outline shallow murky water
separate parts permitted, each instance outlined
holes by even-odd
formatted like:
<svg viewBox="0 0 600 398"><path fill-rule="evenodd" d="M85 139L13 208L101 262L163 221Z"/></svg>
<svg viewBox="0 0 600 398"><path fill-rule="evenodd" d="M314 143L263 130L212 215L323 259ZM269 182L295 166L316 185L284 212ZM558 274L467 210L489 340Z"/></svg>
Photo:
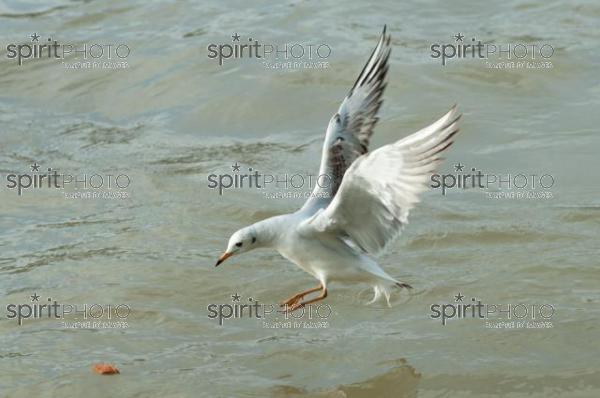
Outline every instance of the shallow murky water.
<svg viewBox="0 0 600 398"><path fill-rule="evenodd" d="M600 6L594 1L563 2L511 1L496 5L436 2L367 4L356 0L348 4L300 2L261 5L178 2L57 2L0 2L0 304L0 396L16 397L140 396L282 397L597 396L600 392L600 363L595 343L599 337L599 272L600 180L598 173L600 83L598 79ZM272 199L253 189L227 190L222 196L207 187L207 175L231 173L234 162L268 173L317 173L324 128L366 60L385 22L393 37L390 77L372 147L387 144L432 122L456 102L464 115L462 131L439 173L457 175L456 163L489 175L550 175L554 184L549 189L513 189L536 198L502 198L499 189L429 190L411 216L408 228L379 261L389 273L414 285L413 292L396 294L389 309L380 304L365 306L371 294L366 286L332 285L326 303L333 309L326 328L272 329L256 319L229 319L221 326L208 316L208 304L232 304L232 293L270 304L315 284L313 279L272 251L255 251L213 268L232 231L266 217L297 209L302 199ZM271 70L250 59L227 60L222 67L206 56L209 43L230 43L235 32L267 42L327 43L332 49L328 69ZM551 69L489 69L480 59L451 59L446 67L429 55L432 43L452 43L458 31L487 43L550 43L554 49ZM65 43L125 43L131 51L124 69L73 70L53 59L26 60L21 66L8 57L7 45L31 43L33 33ZM454 297L459 293L487 304L553 305L552 328L495 329L479 319L431 319L433 304L459 304ZM62 304L124 304L131 310L125 327L74 328L75 314L63 319L26 319L20 327L6 306L30 304L34 293ZM8 175L32 174L34 164L83 178L101 174L105 197L87 199L72 196L74 190L27 189L20 195L9 187ZM115 363L122 374L102 378L89 370L97 362ZM126 190L107 187L109 176L128 176Z"/></svg>

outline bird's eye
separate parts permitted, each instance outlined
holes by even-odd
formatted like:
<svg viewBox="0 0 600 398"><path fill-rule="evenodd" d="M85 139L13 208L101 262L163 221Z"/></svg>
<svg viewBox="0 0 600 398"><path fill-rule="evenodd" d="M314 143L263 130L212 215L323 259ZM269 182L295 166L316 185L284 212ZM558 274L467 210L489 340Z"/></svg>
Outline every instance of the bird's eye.
<svg viewBox="0 0 600 398"><path fill-rule="evenodd" d="M258 238L254 237L252 239L252 243L255 243L257 239Z"/></svg>
<svg viewBox="0 0 600 398"><path fill-rule="evenodd" d="M241 242L237 242L235 245L235 246L240 247L241 247L243 243Z"/></svg>

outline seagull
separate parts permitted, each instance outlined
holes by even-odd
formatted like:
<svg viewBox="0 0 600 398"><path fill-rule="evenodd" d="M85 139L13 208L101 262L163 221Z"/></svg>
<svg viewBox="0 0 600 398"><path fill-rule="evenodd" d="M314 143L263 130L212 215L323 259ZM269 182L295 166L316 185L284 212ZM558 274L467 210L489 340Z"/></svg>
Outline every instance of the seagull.
<svg viewBox="0 0 600 398"><path fill-rule="evenodd" d="M388 306L392 288L412 288L409 284L393 278L378 265L374 258L391 244L406 224L409 212L419 200L418 195L427 188L427 182L443 159L439 156L453 143L453 138L458 131L459 114L455 105L441 118L423 129L396 142L368 152L369 142L378 119L377 113L382 103L391 48L385 25L377 45L353 86L328 124L321 159L319 176L328 176L330 184L316 184L309 198L301 209L293 213L271 217L236 231L230 238L225 252L220 256L215 266L219 265L232 256L260 248L272 248L318 280L318 286L293 295L281 303L289 312L327 298L329 282L364 283L372 286L374 294L370 304L385 296Z"/></svg>

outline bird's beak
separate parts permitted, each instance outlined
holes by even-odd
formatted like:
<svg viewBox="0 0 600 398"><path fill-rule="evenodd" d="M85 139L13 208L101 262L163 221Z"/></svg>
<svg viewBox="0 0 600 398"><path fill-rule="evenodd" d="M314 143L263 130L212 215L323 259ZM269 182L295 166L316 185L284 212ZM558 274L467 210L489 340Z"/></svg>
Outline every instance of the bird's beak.
<svg viewBox="0 0 600 398"><path fill-rule="evenodd" d="M218 266L228 258L232 256L233 254L233 252L224 252L219 258L215 266L216 267Z"/></svg>

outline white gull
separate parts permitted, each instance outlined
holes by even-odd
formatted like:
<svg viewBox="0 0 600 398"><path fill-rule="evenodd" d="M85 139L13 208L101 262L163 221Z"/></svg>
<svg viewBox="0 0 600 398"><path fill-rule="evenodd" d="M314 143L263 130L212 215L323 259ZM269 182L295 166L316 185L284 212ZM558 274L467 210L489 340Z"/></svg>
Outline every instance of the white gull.
<svg viewBox="0 0 600 398"><path fill-rule="evenodd" d="M409 284L397 280L385 272L372 257L381 253L400 233L407 220L409 212L419 200L418 195L427 188L427 181L443 159L439 155L452 144L453 137L458 131L459 116L455 106L440 119L419 131L396 142L368 153L369 140L372 136L386 83L390 50L390 39L385 27L377 45L355 83L327 127L319 174L329 176L330 184L316 185L311 196L300 210L293 213L272 217L236 231L229 240L226 252L218 259L217 266L229 257L258 248L271 248L319 280L319 286L296 294L281 303L289 312L327 297L329 281L349 282L369 283L374 289L373 303L384 295L388 304L392 287L411 288ZM315 298L305 299L307 295L318 292Z"/></svg>

